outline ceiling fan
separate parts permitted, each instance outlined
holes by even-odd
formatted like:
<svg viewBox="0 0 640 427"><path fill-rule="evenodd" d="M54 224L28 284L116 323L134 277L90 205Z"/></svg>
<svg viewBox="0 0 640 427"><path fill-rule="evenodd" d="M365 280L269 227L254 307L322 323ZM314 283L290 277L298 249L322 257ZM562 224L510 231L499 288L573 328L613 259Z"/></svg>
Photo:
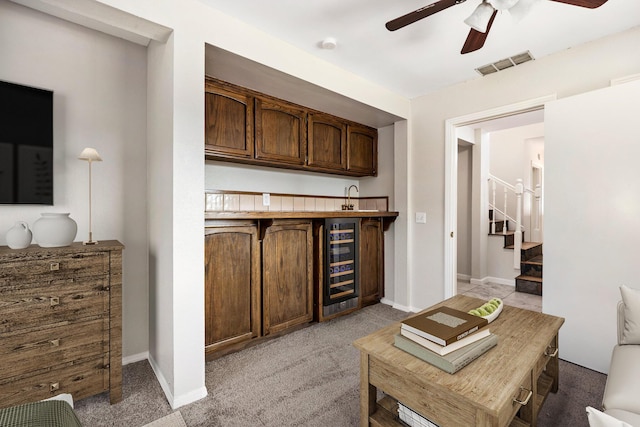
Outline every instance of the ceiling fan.
<svg viewBox="0 0 640 427"><path fill-rule="evenodd" d="M525 15L536 0L482 0L480 4L464 22L471 27L470 31L461 51L464 54L478 50L483 47L491 27L498 11L507 10L516 18L520 18ZM385 27L390 31L394 31L453 6L464 2L467 0L439 0L407 14L387 22ZM602 5L609 0L550 0L561 3L593 9Z"/></svg>

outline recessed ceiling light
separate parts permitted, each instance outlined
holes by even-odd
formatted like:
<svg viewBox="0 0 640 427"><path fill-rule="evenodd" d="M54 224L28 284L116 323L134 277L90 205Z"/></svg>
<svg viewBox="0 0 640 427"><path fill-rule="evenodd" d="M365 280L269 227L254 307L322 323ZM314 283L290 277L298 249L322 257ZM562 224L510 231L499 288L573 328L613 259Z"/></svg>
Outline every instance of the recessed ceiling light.
<svg viewBox="0 0 640 427"><path fill-rule="evenodd" d="M337 47L337 42L335 38L331 37L326 37L321 43L321 47L324 49L331 50Z"/></svg>

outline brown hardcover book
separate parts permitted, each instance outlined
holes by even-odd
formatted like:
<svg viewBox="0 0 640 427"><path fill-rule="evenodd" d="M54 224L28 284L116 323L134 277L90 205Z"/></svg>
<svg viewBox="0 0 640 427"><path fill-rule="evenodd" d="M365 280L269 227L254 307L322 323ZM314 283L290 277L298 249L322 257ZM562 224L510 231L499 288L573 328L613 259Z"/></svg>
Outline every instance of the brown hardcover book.
<svg viewBox="0 0 640 427"><path fill-rule="evenodd" d="M445 347L446 346L464 338L468 335L487 325L488 321L481 317L475 316L465 312L448 307L443 306L409 318L402 322L401 328L407 330Z"/></svg>

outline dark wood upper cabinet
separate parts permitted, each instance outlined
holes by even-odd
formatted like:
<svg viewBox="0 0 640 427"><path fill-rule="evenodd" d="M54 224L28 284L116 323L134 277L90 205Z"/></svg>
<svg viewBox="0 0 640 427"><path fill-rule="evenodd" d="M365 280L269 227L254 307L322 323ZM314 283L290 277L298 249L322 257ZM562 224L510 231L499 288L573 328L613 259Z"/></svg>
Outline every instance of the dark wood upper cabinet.
<svg viewBox="0 0 640 427"><path fill-rule="evenodd" d="M377 130L340 118L267 95L212 78L207 77L205 81L205 158L210 159L266 166L353 176L368 176L377 174Z"/></svg>
<svg viewBox="0 0 640 427"><path fill-rule="evenodd" d="M376 129L363 126L349 124L348 129L348 144L347 171L351 172L360 173L364 175L377 175L377 142L378 134Z"/></svg>
<svg viewBox="0 0 640 427"><path fill-rule="evenodd" d="M283 102L276 102L261 98L255 98L255 140L256 146L255 159L269 160L297 165L304 165L306 154L306 111Z"/></svg>
<svg viewBox="0 0 640 427"><path fill-rule="evenodd" d="M308 165L313 167L328 168L336 170L345 170L347 157L346 146L347 127L345 122L327 114L319 113L310 113L308 119L308 140L307 144L308 156Z"/></svg>
<svg viewBox="0 0 640 427"><path fill-rule="evenodd" d="M250 159L254 157L254 138L253 100L251 96L230 91L223 88L208 85L205 94L205 154L239 157Z"/></svg>

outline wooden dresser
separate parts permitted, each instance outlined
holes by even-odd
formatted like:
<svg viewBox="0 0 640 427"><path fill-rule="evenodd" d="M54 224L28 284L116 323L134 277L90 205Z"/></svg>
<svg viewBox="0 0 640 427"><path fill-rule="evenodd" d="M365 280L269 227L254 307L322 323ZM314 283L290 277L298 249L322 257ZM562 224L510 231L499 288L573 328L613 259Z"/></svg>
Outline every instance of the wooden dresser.
<svg viewBox="0 0 640 427"><path fill-rule="evenodd" d="M0 247L0 407L43 399L62 393L70 393L77 399L109 391L111 404L122 400L122 322L121 318L122 296L122 251L124 247L119 241L104 241L88 247L79 242L66 247L44 248L35 245L19 250L13 250L5 246Z"/></svg>

